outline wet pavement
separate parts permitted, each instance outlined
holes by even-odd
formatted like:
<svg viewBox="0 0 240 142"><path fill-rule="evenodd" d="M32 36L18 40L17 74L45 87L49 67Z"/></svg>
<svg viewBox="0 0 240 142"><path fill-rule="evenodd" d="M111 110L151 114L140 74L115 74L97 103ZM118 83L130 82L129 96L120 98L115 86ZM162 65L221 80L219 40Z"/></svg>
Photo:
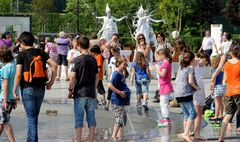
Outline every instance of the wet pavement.
<svg viewBox="0 0 240 142"><path fill-rule="evenodd" d="M157 121L161 118L160 112L160 108L158 103L153 103L153 97L157 88L157 81L153 79L150 85L150 90L149 111L145 111L142 109L136 109L136 103L135 88L133 85L129 85L132 91L131 104L127 110L128 120L127 125L124 129L124 141L129 142L170 142L183 141L182 139L178 138L178 134L183 132L182 123L182 115L179 107L175 108L171 107L170 111L171 111L170 117L171 121L171 127L159 128L157 126ZM67 94L68 82L61 80L60 82L56 82L52 90L46 92L45 98L44 100L39 118L39 142L70 142L74 141L74 128L73 105L73 100L67 99ZM111 110L107 111L104 111L102 106L98 104L98 108L96 112L97 126L95 137L94 141L99 142L112 142L111 138L112 128L114 124L114 114ZM25 114L22 103L19 103L17 109L12 112L11 118L11 122L17 142L22 142L26 141L27 127L27 122ZM205 137L209 139L208 141L216 141L220 131L220 129L211 127L206 121L202 121L202 125L201 134ZM232 130L228 130L226 135L227 137L227 142L240 142L240 137L237 135L235 125ZM206 94L209 94L210 80L205 78L205 89L207 90ZM0 138L0 142L8 141L4 131ZM83 131L83 137L86 137L88 133L86 122ZM105 87L106 89L106 81L104 81ZM127 84L130 84L129 80ZM98 97L100 101L100 96L98 96Z"/></svg>

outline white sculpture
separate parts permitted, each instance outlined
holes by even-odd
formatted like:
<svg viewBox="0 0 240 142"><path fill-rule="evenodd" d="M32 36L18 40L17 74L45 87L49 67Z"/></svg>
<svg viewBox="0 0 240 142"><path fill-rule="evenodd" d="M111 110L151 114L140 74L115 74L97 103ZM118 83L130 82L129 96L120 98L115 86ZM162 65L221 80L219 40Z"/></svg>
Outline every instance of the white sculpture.
<svg viewBox="0 0 240 142"><path fill-rule="evenodd" d="M113 34L117 33L118 35L118 29L116 21L117 22L121 21L125 18L127 18L127 16L125 16L121 18L118 19L112 16L111 15L111 10L108 5L108 3L106 7L106 12L107 16L97 17L95 18L99 19L103 19L103 25L101 29L98 33L98 37L105 39L108 41L111 40Z"/></svg>
<svg viewBox="0 0 240 142"><path fill-rule="evenodd" d="M136 30L134 34L136 40L137 35L141 33L144 34L146 41L146 43L150 44L150 42L154 43L155 45L157 42L156 37L154 32L151 26L151 22L153 22L158 23L163 21L161 20L156 20L151 18L152 15L151 14L155 11L153 11L148 14L146 9L145 11L142 6L143 5L141 5L136 15L137 15L137 21L136 25L134 22L134 27L136 27Z"/></svg>

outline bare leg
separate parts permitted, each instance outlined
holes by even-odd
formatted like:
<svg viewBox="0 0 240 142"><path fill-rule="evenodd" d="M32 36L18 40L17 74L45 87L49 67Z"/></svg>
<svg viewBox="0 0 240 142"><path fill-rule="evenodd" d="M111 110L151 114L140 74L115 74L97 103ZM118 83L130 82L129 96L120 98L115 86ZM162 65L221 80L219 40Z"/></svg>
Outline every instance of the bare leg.
<svg viewBox="0 0 240 142"><path fill-rule="evenodd" d="M115 141L117 141L117 135L120 127L119 127L115 125L114 126L112 135L112 139Z"/></svg>
<svg viewBox="0 0 240 142"><path fill-rule="evenodd" d="M118 131L117 136L118 140L122 140L123 132L123 127L120 127Z"/></svg>
<svg viewBox="0 0 240 142"><path fill-rule="evenodd" d="M93 142L94 137L95 133L95 126L91 127L89 129L88 139L87 137L87 142Z"/></svg>
<svg viewBox="0 0 240 142"><path fill-rule="evenodd" d="M4 128L3 124L1 124L0 127L0 137L2 133Z"/></svg>
<svg viewBox="0 0 240 142"><path fill-rule="evenodd" d="M193 121L194 120L188 119L186 122L186 123L183 136L184 139L189 142L192 142L191 137L189 135L190 131Z"/></svg>
<svg viewBox="0 0 240 142"><path fill-rule="evenodd" d="M68 70L68 66L64 66L66 78L66 81L69 81Z"/></svg>
<svg viewBox="0 0 240 142"><path fill-rule="evenodd" d="M57 74L57 80L61 78L61 65L58 65Z"/></svg>
<svg viewBox="0 0 240 142"><path fill-rule="evenodd" d="M4 124L4 126L5 130L10 142L15 142L15 140L12 128L10 123L8 123Z"/></svg>
<svg viewBox="0 0 240 142"><path fill-rule="evenodd" d="M226 114L223 120L221 128L221 131L218 141L223 141L224 136L229 122L231 121L229 120L233 117L232 116L231 114Z"/></svg>
<svg viewBox="0 0 240 142"><path fill-rule="evenodd" d="M82 142L82 137L81 139L82 135L82 128L81 127L79 128L75 128L75 133L77 142Z"/></svg>
<svg viewBox="0 0 240 142"><path fill-rule="evenodd" d="M200 134L200 128L202 117L203 107L201 106L195 106L196 111L197 115L194 121L194 138L197 139L202 140L206 140L206 138L202 137Z"/></svg>

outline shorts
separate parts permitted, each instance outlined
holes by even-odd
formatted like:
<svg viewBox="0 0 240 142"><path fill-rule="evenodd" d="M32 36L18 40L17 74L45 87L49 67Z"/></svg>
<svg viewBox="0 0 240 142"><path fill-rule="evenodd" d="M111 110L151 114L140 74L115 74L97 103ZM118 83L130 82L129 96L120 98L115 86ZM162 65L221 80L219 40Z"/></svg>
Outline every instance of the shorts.
<svg viewBox="0 0 240 142"><path fill-rule="evenodd" d="M214 97L223 96L224 96L225 92L225 86L221 85L215 85L214 90Z"/></svg>
<svg viewBox="0 0 240 142"><path fill-rule="evenodd" d="M136 80L135 83L137 95L143 95L143 93L147 93L148 95L149 89L149 80L145 78L140 79L142 80Z"/></svg>
<svg viewBox="0 0 240 142"><path fill-rule="evenodd" d="M183 112L183 116L185 121L188 120L194 120L196 116L196 113L194 105L192 101L188 102L180 102L179 104Z"/></svg>
<svg viewBox="0 0 240 142"><path fill-rule="evenodd" d="M119 106L113 105L113 109L115 114L115 125L119 127L123 127L126 126L127 118L127 114L125 108L125 106Z"/></svg>
<svg viewBox="0 0 240 142"><path fill-rule="evenodd" d="M96 126L95 110L96 108L97 102L95 98L81 97L78 97L74 98L74 107L75 123L75 128L82 128L83 126L84 116L85 111L86 113L86 118L88 125L88 127L92 127Z"/></svg>
<svg viewBox="0 0 240 142"><path fill-rule="evenodd" d="M225 99L226 107L225 105L225 110L226 114L229 114L234 115L235 113L239 108L240 111L240 95L236 95L234 96L226 96Z"/></svg>
<svg viewBox="0 0 240 142"><path fill-rule="evenodd" d="M5 110L4 105L2 100L0 103L0 124L8 123L10 120L10 114L12 110L13 106L14 108L15 102L14 100L10 100L8 103L8 105L9 109L7 110Z"/></svg>
<svg viewBox="0 0 240 142"><path fill-rule="evenodd" d="M113 91L110 89L108 89L107 101L108 99L110 102L111 98Z"/></svg>
<svg viewBox="0 0 240 142"><path fill-rule="evenodd" d="M99 80L98 84L97 85L97 92L100 94L105 94L105 91L102 80Z"/></svg>
<svg viewBox="0 0 240 142"><path fill-rule="evenodd" d="M205 93L204 88L199 87L201 88L201 89L197 91L194 92L193 97L193 102L195 106L204 106L205 104Z"/></svg>
<svg viewBox="0 0 240 142"><path fill-rule="evenodd" d="M57 60L57 64L60 65L64 64L62 65L67 66L68 66L67 55L58 54Z"/></svg>

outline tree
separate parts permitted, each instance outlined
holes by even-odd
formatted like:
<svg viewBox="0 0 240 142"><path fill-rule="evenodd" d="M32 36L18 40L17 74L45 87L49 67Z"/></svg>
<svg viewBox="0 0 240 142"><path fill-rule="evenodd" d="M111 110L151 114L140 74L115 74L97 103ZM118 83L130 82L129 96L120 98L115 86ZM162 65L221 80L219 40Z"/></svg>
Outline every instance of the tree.
<svg viewBox="0 0 240 142"><path fill-rule="evenodd" d="M47 21L46 18L48 13L53 11L53 0L47 0L49 1L43 0L33 0L33 8L34 12L38 17L39 15L40 21L42 25L41 31L44 33L45 31L45 26Z"/></svg>
<svg viewBox="0 0 240 142"><path fill-rule="evenodd" d="M0 13L4 14L3 15L7 14L11 12L11 9L12 5L11 0L0 0Z"/></svg>
<svg viewBox="0 0 240 142"><path fill-rule="evenodd" d="M240 1L238 0L228 0L226 6L224 10L225 17L229 20L231 24L236 25L240 25Z"/></svg>

